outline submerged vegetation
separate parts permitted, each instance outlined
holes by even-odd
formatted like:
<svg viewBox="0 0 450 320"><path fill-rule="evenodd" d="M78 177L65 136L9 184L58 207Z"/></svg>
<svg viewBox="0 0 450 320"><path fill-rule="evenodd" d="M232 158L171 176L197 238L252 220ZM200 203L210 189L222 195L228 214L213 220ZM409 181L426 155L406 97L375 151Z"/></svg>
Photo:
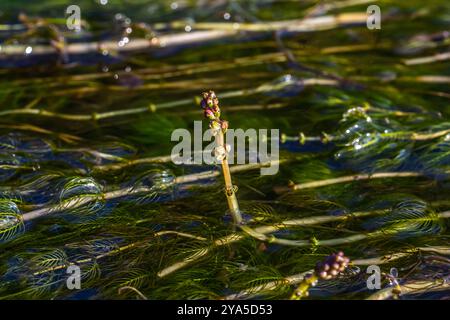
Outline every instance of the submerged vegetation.
<svg viewBox="0 0 450 320"><path fill-rule="evenodd" d="M0 107L0 299L449 299L450 137L450 2L442 0L378 1L358 0L330 1L253 0L171 1L157 0L79 1L82 19L80 31L67 30L65 11L70 2L47 0L32 2L21 0L0 4ZM223 134L229 128L280 129L280 157L277 175L260 175L259 169L271 163L227 164L228 151ZM214 151L220 165L174 164L171 159L171 133L180 127L193 131L193 121L198 120L202 107L220 147ZM381 30L367 29L367 5L378 4L382 11ZM367 288L367 267L374 265L381 267L381 291ZM68 266L81 267L81 290L70 290L66 284Z"/></svg>

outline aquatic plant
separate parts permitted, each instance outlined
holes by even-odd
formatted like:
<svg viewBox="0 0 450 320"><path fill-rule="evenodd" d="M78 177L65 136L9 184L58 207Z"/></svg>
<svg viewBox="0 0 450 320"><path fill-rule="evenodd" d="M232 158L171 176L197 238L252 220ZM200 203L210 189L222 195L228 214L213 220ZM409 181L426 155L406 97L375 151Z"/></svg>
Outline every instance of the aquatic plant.
<svg viewBox="0 0 450 320"><path fill-rule="evenodd" d="M290 299L407 299L448 298L449 153L448 62L448 1L382 1L382 30L367 30L366 0L325 1L236 1L194 2L161 0L109 1L106 5L88 0L79 0L85 20L79 33L67 30L61 2L18 0L0 3L0 72L3 76L0 91L0 299ZM258 170L270 163L226 165L229 156L223 135L228 123L231 128L254 129L277 128L281 131L279 171L275 176L260 176ZM174 164L171 160L171 131L180 128L192 130L192 122L199 119L199 103L215 131L217 164ZM340 251L351 259L344 272L331 279L319 279L332 261L316 269L317 263ZM376 292L366 289L366 268L377 264L381 270L381 290ZM66 268L77 265L82 271L82 290L68 290ZM209 91L199 97L198 92L214 87L217 97ZM18 16L26 3L28 16Z"/></svg>

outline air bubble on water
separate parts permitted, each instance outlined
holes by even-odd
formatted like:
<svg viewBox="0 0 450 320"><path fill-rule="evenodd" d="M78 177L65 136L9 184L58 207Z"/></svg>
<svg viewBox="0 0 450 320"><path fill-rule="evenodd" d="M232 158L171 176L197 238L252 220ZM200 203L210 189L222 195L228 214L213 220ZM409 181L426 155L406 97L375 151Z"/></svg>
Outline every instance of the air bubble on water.
<svg viewBox="0 0 450 320"><path fill-rule="evenodd" d="M102 197L102 186L96 181L91 177L74 177L68 179L63 186L59 194L59 198L60 202L70 201L77 198L82 198L87 196L92 197Z"/></svg>
<svg viewBox="0 0 450 320"><path fill-rule="evenodd" d="M10 200L11 199L0 198L0 211L1 213L20 214L20 211L16 203L15 202Z"/></svg>
<svg viewBox="0 0 450 320"><path fill-rule="evenodd" d="M263 92L268 95L272 96L281 97L290 97L298 95L304 88L303 81L296 77L289 74L286 74L272 81L271 83L265 84L259 87L258 90Z"/></svg>
<svg viewBox="0 0 450 320"><path fill-rule="evenodd" d="M100 0L100 4L103 5L104 5L108 4L108 0Z"/></svg>
<svg viewBox="0 0 450 320"><path fill-rule="evenodd" d="M28 55L32 53L33 49L31 46L27 46L25 49L25 55Z"/></svg>
<svg viewBox="0 0 450 320"><path fill-rule="evenodd" d="M141 195L139 197L139 201L154 201L158 199L160 195L170 193L173 189L175 180L175 176L170 170L166 169L153 169L142 174L133 185L133 190L139 190Z"/></svg>
<svg viewBox="0 0 450 320"><path fill-rule="evenodd" d="M125 69L125 72L131 72L132 70L133 69L129 66L128 65Z"/></svg>
<svg viewBox="0 0 450 320"><path fill-rule="evenodd" d="M371 122L372 121L370 117L371 116L368 116L364 108L358 106L358 107L351 108L346 111L343 115L342 118L342 122L345 122L351 120L356 120L363 119L367 121L367 122Z"/></svg>
<svg viewBox="0 0 450 320"><path fill-rule="evenodd" d="M152 170L145 173L138 179L136 186L139 187L143 187L151 189L164 189L172 185L175 179L175 175L173 174L171 170L165 169L159 169L157 170Z"/></svg>
<svg viewBox="0 0 450 320"><path fill-rule="evenodd" d="M357 150L361 149L362 147L363 146L357 143L354 143L354 149Z"/></svg>
<svg viewBox="0 0 450 320"><path fill-rule="evenodd" d="M131 34L132 33L132 29L133 28L130 27L126 28L125 32L128 34Z"/></svg>
<svg viewBox="0 0 450 320"><path fill-rule="evenodd" d="M188 32L189 32L193 29L192 28L190 25L186 25L185 27L185 31Z"/></svg>
<svg viewBox="0 0 450 320"><path fill-rule="evenodd" d="M352 142L353 149L357 151L363 148L374 140L369 134L369 136L365 135L355 139ZM374 138L376 139L378 138Z"/></svg>
<svg viewBox="0 0 450 320"><path fill-rule="evenodd" d="M178 9L178 3L176 2L172 2L170 5L171 9L174 10Z"/></svg>
<svg viewBox="0 0 450 320"><path fill-rule="evenodd" d="M21 213L16 203L9 199L0 198L0 241L9 239L14 236L18 233L23 230L23 222L21 218Z"/></svg>
<svg viewBox="0 0 450 320"><path fill-rule="evenodd" d="M226 12L226 14L225 12L223 16L225 20L229 20L231 17L230 13Z"/></svg>

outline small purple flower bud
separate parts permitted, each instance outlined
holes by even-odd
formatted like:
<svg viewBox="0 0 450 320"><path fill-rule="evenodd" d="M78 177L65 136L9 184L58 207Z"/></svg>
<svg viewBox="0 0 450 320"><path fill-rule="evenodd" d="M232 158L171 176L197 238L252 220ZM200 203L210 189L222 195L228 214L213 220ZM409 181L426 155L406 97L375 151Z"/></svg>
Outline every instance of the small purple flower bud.
<svg viewBox="0 0 450 320"><path fill-rule="evenodd" d="M211 120L214 120L216 118L213 111L209 108L206 108L204 112L205 117Z"/></svg>

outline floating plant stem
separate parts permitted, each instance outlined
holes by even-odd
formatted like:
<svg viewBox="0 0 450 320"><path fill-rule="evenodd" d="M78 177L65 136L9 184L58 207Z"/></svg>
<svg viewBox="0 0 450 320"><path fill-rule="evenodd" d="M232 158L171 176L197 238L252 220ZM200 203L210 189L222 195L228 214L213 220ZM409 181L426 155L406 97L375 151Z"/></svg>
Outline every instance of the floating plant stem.
<svg viewBox="0 0 450 320"><path fill-rule="evenodd" d="M341 177L309 182L298 184L293 184L289 186L285 186L283 187L279 186L274 188L275 193L285 193L285 192L302 190L327 186L336 184L366 180L376 179L399 178L403 178L420 177L424 176L423 173L417 172L377 172L379 173L367 174L362 174L345 176Z"/></svg>
<svg viewBox="0 0 450 320"><path fill-rule="evenodd" d="M291 227L301 227L340 221L344 221L348 219L364 217L374 215L379 215L387 213L387 210L374 210L376 211L354 212L347 215L337 216L316 216L298 219L288 220L283 221L277 224L266 226L256 227L252 229L250 227L250 232L254 232L256 234L255 238L262 237L266 234L271 233ZM245 238L245 233L234 233L214 241L213 246L207 247L200 249L193 254L183 260L161 270L158 274L159 277L164 277L179 269L180 269L196 261L210 252L214 248L231 244L242 240ZM246 234L249 234L248 230Z"/></svg>
<svg viewBox="0 0 450 320"><path fill-rule="evenodd" d="M450 60L450 52L444 52L446 53L442 53L431 56L416 58L406 60L403 62L407 65L414 65L425 64L442 61Z"/></svg>
<svg viewBox="0 0 450 320"><path fill-rule="evenodd" d="M184 99L158 104L150 104L144 107L130 108L106 112L102 112L89 114L71 114L54 112L41 109L16 109L0 111L0 116L11 115L31 115L75 121L96 121L108 118L151 112L152 113L160 109L168 109L190 104L197 101L197 97L193 99ZM281 90L287 86L292 86L292 83L288 81L278 81L275 83L265 83L255 88L251 88L243 90L238 90L226 92L222 94L222 98L231 98L269 92L272 91ZM338 80L309 78L301 80L301 85L306 86L322 85L327 86L335 86L339 84ZM129 91L129 87L123 90Z"/></svg>
<svg viewBox="0 0 450 320"><path fill-rule="evenodd" d="M56 132L51 131L34 125L28 124L14 124L16 125L8 124L0 124L0 128L8 128L18 130L28 131L35 132L43 134L51 135L55 135L63 141L67 142L68 143L74 143L82 141L83 139L74 135L64 133Z"/></svg>
<svg viewBox="0 0 450 320"><path fill-rule="evenodd" d="M103 165L99 165L93 166L94 171L101 171L118 170L123 169L127 167L140 164L151 163L167 163L172 161L172 157L171 155L167 155L165 156L150 157L144 158L131 160L125 159L119 163L115 163Z"/></svg>
<svg viewBox="0 0 450 320"><path fill-rule="evenodd" d="M94 257L81 259L63 264L59 264L50 268L45 268L38 271L33 274L38 275L59 270L66 268L70 265L80 265L88 263L117 254L128 251L141 245L145 245L149 240L157 237L161 237L167 235L173 235L177 236L201 241L205 241L206 239L202 237L195 236L187 233L170 230L165 230L154 233L151 238L121 246L117 248L101 254L97 255Z"/></svg>
<svg viewBox="0 0 450 320"><path fill-rule="evenodd" d="M281 21L273 21L269 23L244 23L216 22L207 22L193 23L192 28L199 30L210 30L234 32L236 33L244 31L249 32L271 32L281 30L291 32L307 32L328 30L343 26L362 24L366 24L366 14L359 12L349 12L347 13L302 19ZM156 24L154 28L185 28L186 23L181 21L177 21L167 24Z"/></svg>
<svg viewBox="0 0 450 320"><path fill-rule="evenodd" d="M321 241L301 240L292 240L278 239L272 236L265 236L267 234L293 226L305 226L344 220L350 217L362 217L370 215L387 213L385 210L377 210L379 211L355 212L349 215L339 216L322 216L291 220L287 220L275 225L252 228L247 228L243 234L237 233L232 234L214 241L214 247L206 247L197 251L193 254L183 260L161 270L158 274L159 277L164 277L196 261L210 252L214 248L221 246L230 244L241 240L245 238L245 234L250 235L262 241L266 241L270 243L276 243L293 246L306 247L314 245L328 246L343 245L352 243L366 239L370 237L374 238L381 237L386 235L386 231L382 230L377 231L367 234L357 234L352 236ZM429 217L429 219L443 219L450 218L450 211L437 213L434 217ZM426 217L411 219L412 222L417 221L424 221ZM405 221L400 221L399 224L400 225Z"/></svg>
<svg viewBox="0 0 450 320"><path fill-rule="evenodd" d="M155 37L150 41L147 39L130 39L126 46L118 46L117 41L110 41L83 43L71 43L66 45L65 52L70 55L81 54L96 52L100 49L109 51L132 52L148 49L155 49L166 48L176 46L202 44L212 40L232 38L244 31L251 32L271 32L279 30L284 30L293 33L298 33L328 30L340 27L358 24L366 24L367 16L365 13L357 12L350 12L346 13L298 20L274 21L270 23L242 23L238 24L232 23L194 23L192 27L198 31L186 32L176 34L160 35ZM23 55L26 45L4 45L2 48L2 54L9 56L14 55ZM35 45L33 48L33 55L47 55L57 53L57 49L48 45ZM186 23L183 21L166 24L155 24L154 29L167 28L185 28Z"/></svg>
<svg viewBox="0 0 450 320"><path fill-rule="evenodd" d="M422 213L422 216L402 217L400 212L398 218L392 217L394 221L391 225L387 219L386 227L383 227L379 230L368 233L364 233L356 234L346 237L323 240L311 239L313 240L293 240L281 239L271 236L261 237L261 240L273 243L284 245L300 247L316 246L329 246L346 245L368 239L378 238L388 236L394 236L400 234L405 234L409 232L414 233L417 227L420 234L420 224L418 227L415 223L432 223L433 220L442 219L446 219L450 217L450 211L433 214ZM426 233L429 230L425 230Z"/></svg>
<svg viewBox="0 0 450 320"><path fill-rule="evenodd" d="M450 129L447 129L434 132L410 132L406 131L377 133L376 136L382 139L398 140L409 141L424 141L436 139L444 136L450 133ZM301 144L304 144L306 142L319 142L326 143L336 141L341 141L345 139L338 136L329 135L324 133L322 136L306 136L302 131L297 137L284 134L281 135L281 142L292 141L297 141Z"/></svg>
<svg viewBox="0 0 450 320"><path fill-rule="evenodd" d="M186 76L201 73L206 73L223 70L239 68L268 63L281 63L287 61L282 53L276 52L252 56L247 56L235 58L231 61L223 60L199 63L193 63L168 67L166 66L159 69L151 68L146 68L133 70L133 74L137 75L144 80L157 80L166 79L174 77ZM24 79L12 81L12 85L22 86L31 84L35 88L39 86L50 87L58 87L63 86L68 83L76 85L92 84L91 81L98 79L111 78L115 72L111 71L107 72L83 74L77 75L68 75L52 77Z"/></svg>
<svg viewBox="0 0 450 320"><path fill-rule="evenodd" d="M63 207L60 205L55 205L50 207L46 207L27 212L22 215L23 221L29 221L54 213L77 208L90 203L99 199L98 195L85 195L85 196L66 202ZM170 184L171 186L179 184L192 183L208 179L211 179L220 176L221 172L218 170L211 170L209 171L176 177ZM129 187L104 193L101 198L103 200L109 200L142 193L147 193L154 190L148 187L143 187L137 188ZM275 161L278 163L282 163L288 161L287 159L285 160L277 160L261 163L238 165L233 166L228 170L232 173L242 172L252 170L259 169L263 167L273 165Z"/></svg>

